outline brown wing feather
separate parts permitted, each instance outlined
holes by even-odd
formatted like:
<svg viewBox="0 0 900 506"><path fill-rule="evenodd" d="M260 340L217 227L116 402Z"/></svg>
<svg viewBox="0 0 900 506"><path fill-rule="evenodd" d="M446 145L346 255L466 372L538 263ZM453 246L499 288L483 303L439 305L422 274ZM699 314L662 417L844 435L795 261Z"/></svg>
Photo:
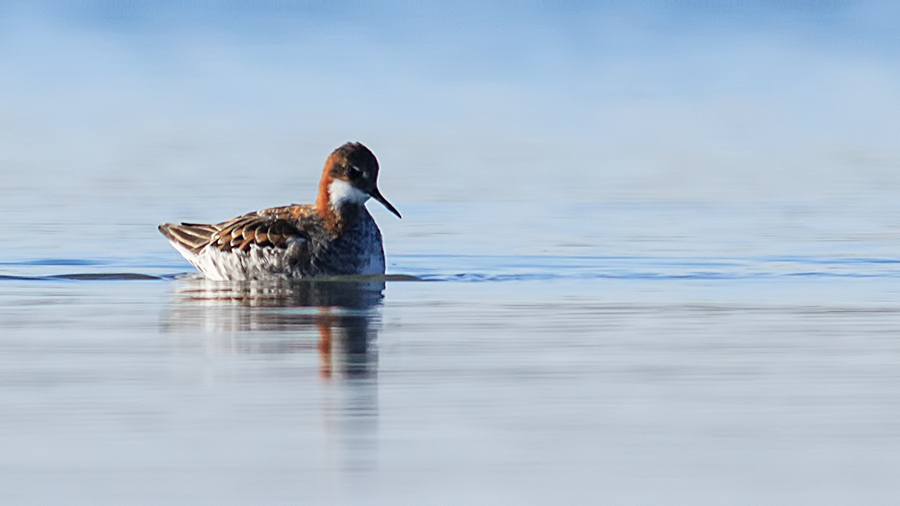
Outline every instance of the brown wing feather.
<svg viewBox="0 0 900 506"><path fill-rule="evenodd" d="M218 229L212 236L209 241L222 251L231 251L236 249L245 252L249 251L252 245L263 247L270 246L280 248L286 248L290 239L308 239L308 235L299 226L298 219L309 215L308 206L298 206L294 205L268 209L244 215L216 225Z"/></svg>
<svg viewBox="0 0 900 506"><path fill-rule="evenodd" d="M228 252L235 249L246 252L254 243L260 247L271 246L286 249L289 239L308 239L307 235L302 229L301 223L314 212L312 206L302 205L292 205L266 209L256 212L246 214L218 224L203 224L189 223L160 225L159 230L167 238L196 253L208 245L212 244L222 251Z"/></svg>
<svg viewBox="0 0 900 506"><path fill-rule="evenodd" d="M212 237L218 230L214 225L202 224L182 223L181 225L173 224L164 224L159 226L160 232L171 241L175 242L196 253L201 249L207 245Z"/></svg>

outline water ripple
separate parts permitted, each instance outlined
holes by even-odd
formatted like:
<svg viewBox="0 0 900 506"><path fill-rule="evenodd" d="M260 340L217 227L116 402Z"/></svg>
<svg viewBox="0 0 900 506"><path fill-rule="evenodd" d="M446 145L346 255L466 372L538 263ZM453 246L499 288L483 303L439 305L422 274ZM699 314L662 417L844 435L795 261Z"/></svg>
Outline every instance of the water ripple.
<svg viewBox="0 0 900 506"><path fill-rule="evenodd" d="M520 256L482 255L398 255L390 257L389 273L384 281L495 282L578 280L696 280L719 281L755 279L817 278L900 278L900 258L890 258L798 256L794 255L719 258L715 257L619 256L555 256L524 255ZM134 259L29 259L20 261L0 262L0 280L29 281L50 281L54 280L83 281L157 280L170 279L193 273L184 265ZM55 267L72 267L76 266L92 267L82 272L50 272Z"/></svg>
<svg viewBox="0 0 900 506"><path fill-rule="evenodd" d="M461 256L439 255L409 255L395 258L394 268L426 280L437 281L482 282L621 279L648 280L711 280L778 279L796 277L819 278L889 278L900 277L900 259L886 258L809 257L797 256L712 258L696 257L648 257L530 256Z"/></svg>

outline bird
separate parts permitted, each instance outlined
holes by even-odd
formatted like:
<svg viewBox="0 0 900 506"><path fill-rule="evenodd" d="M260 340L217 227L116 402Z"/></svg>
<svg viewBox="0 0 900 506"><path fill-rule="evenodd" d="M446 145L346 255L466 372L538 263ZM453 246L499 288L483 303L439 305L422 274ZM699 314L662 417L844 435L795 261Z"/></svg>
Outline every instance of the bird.
<svg viewBox="0 0 900 506"><path fill-rule="evenodd" d="M376 157L366 146L357 142L348 142L334 150L326 159L314 204L294 204L251 212L217 224L188 223L159 225L159 230L177 251L208 279L216 281L295 280L327 276L382 275L386 269L381 232L364 204L372 197L400 219L400 213L381 194L377 186L379 167Z"/></svg>

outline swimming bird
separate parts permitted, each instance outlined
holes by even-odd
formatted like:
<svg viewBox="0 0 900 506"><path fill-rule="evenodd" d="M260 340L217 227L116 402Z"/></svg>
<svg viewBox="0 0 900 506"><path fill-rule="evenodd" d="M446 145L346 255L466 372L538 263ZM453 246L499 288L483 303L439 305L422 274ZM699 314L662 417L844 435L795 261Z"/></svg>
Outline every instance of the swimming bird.
<svg viewBox="0 0 900 506"><path fill-rule="evenodd" d="M315 203L310 205L295 204L256 211L216 224L181 223L160 225L159 230L185 258L211 280L239 280L298 279L319 276L360 275L376 275L385 273L385 264L381 233L364 204L372 197L399 218L400 214L381 194L377 187L378 163L373 153L361 143L345 143L328 156L322 174Z"/></svg>

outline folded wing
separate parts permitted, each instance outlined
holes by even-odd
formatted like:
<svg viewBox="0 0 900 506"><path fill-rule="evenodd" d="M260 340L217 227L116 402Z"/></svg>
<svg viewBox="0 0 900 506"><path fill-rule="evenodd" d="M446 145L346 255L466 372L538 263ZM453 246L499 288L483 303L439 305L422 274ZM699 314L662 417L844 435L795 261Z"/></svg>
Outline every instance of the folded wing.
<svg viewBox="0 0 900 506"><path fill-rule="evenodd" d="M307 206L285 206L246 214L219 224L199 224L195 223L165 224L159 227L161 233L174 243L195 254L199 254L208 245L222 252L249 252L252 247L286 249L292 243L309 240L309 234L302 229L302 222L311 213Z"/></svg>

